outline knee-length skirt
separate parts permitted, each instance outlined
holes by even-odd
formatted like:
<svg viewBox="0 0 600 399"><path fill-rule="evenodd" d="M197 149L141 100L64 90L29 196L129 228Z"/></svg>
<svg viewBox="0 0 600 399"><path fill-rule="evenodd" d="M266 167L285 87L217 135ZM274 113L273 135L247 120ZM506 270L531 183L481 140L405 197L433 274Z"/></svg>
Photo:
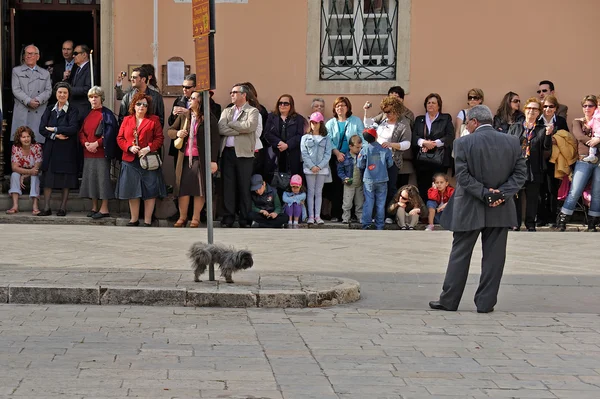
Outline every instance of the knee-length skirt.
<svg viewBox="0 0 600 399"><path fill-rule="evenodd" d="M85 158L84 161L83 172L81 186L79 191L82 198L107 199L113 199L115 192L113 185L110 178L110 160L103 158Z"/></svg>
<svg viewBox="0 0 600 399"><path fill-rule="evenodd" d="M180 183L179 196L204 196L205 188L204 166L200 165L198 157L193 157L191 168L189 165L189 157L184 157Z"/></svg>
<svg viewBox="0 0 600 399"><path fill-rule="evenodd" d="M157 197L162 198L167 196L166 189L162 174L162 167L156 170L150 171L141 168L138 157L134 161L130 162L124 161L121 163L120 176L117 185L115 195L118 199L131 199L140 198L143 200L151 199Z"/></svg>

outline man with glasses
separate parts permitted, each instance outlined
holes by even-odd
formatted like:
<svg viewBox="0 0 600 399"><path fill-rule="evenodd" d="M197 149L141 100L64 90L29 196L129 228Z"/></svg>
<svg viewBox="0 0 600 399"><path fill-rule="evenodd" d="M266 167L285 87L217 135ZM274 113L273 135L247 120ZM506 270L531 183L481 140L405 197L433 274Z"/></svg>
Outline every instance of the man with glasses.
<svg viewBox="0 0 600 399"><path fill-rule="evenodd" d="M131 100L138 91L142 92L151 97L151 110L152 114L158 116L161 124L164 128L164 104L162 95L148 86L148 80L149 76L148 71L144 68L140 67L133 69L130 79L132 88L133 89L126 93L121 102L119 113L119 124L121 124L123 120L128 114Z"/></svg>
<svg viewBox="0 0 600 399"><path fill-rule="evenodd" d="M89 57L90 48L84 44L76 46L74 53L73 54L76 66L70 76L71 92L69 100L69 103L78 110L79 120L80 125L91 110L91 106L88 97L88 92L91 87L91 79Z"/></svg>
<svg viewBox="0 0 600 399"><path fill-rule="evenodd" d="M475 296L475 302L478 314L492 312L497 301L497 296L505 262L508 228L516 224L516 210L513 197L526 182L527 169L518 138L495 130L492 126L492 113L486 105L477 105L467 111L467 129L471 133L454 141L454 152L457 186L454 194L450 199L441 217L441 223L443 227L453 232L453 241L442 292L438 300L429 302L431 309L450 311L456 311L459 306L467 280L473 249L481 233L482 239L482 259L480 283Z"/></svg>
<svg viewBox="0 0 600 399"><path fill-rule="evenodd" d="M47 106L48 101L52 93L51 78L49 72L45 69L38 66L37 63L40 57L38 48L33 45L29 45L24 49L23 64L12 69L12 91L14 98L13 116L10 137L13 137L14 133L19 126L29 126L34 132L37 143L45 143L45 138L38 132L41 119Z"/></svg>
<svg viewBox="0 0 600 399"><path fill-rule="evenodd" d="M255 144L256 138L255 134L258 125L259 111L248 103L248 97L253 95L248 87L238 84L233 87L230 93L233 106L222 111L219 123L219 132L221 136L220 156L223 186L224 214L221 223L221 227L233 227L236 214L239 214L239 227L249 227L249 220L248 216L251 209L251 179L253 167Z"/></svg>
<svg viewBox="0 0 600 399"><path fill-rule="evenodd" d="M539 85L537 92L540 100L543 104L546 96L551 95L556 96L554 92L555 91L555 87L552 81L546 80L542 80ZM563 104L559 104L555 115L561 116L567 120L568 107Z"/></svg>

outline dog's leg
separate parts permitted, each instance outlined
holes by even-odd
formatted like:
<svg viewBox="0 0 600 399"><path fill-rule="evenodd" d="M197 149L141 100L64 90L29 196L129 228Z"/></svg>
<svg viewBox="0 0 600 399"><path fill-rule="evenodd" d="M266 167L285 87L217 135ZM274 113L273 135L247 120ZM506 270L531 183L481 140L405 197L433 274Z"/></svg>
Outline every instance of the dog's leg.
<svg viewBox="0 0 600 399"><path fill-rule="evenodd" d="M223 277L225 277L225 279L226 283L234 283L234 282L232 278L232 270L230 269L225 269L223 272Z"/></svg>
<svg viewBox="0 0 600 399"><path fill-rule="evenodd" d="M203 281L199 279L200 275L202 275L206 269L206 265L197 265L197 266L194 273L194 281L196 282L200 282Z"/></svg>

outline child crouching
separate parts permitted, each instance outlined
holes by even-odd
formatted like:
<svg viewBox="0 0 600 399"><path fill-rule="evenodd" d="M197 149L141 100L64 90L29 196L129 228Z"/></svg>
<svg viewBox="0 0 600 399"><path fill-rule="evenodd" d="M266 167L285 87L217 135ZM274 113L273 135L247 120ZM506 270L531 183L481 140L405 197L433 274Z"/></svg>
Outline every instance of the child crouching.
<svg viewBox="0 0 600 399"><path fill-rule="evenodd" d="M361 223L363 229L368 229L372 225L373 215L373 211L375 211L375 226L377 230L383 230L384 226L385 208L388 176L387 169L392 166L393 160L391 151L385 149L376 141L377 137L377 133L375 129L371 128L363 131L363 137L367 143L361 150L358 157L358 166L363 174L363 187L365 199Z"/></svg>
<svg viewBox="0 0 600 399"><path fill-rule="evenodd" d="M338 175L344 184L343 190L342 219L342 223L350 223L351 211L354 204L357 219L361 221L364 199L363 186L361 172L358 167L357 158L362 148L362 139L357 134L349 138L349 150L345 155L344 161L338 163L337 168Z"/></svg>
<svg viewBox="0 0 600 399"><path fill-rule="evenodd" d="M454 188L449 185L449 179L447 175L442 173L438 173L433 176L434 187L428 188L428 199L427 203L428 213L428 226L426 227L426 231L434 231L434 224L438 224L443 211L454 192Z"/></svg>
<svg viewBox="0 0 600 399"><path fill-rule="evenodd" d="M281 212L281 203L277 191L266 183L260 174L256 174L251 177L251 188L252 210L249 214L249 217L252 221L252 227L275 228L286 227L287 216Z"/></svg>
<svg viewBox="0 0 600 399"><path fill-rule="evenodd" d="M288 228L299 228L299 220L304 220L306 217L306 209L304 205L306 198L306 193L303 192L302 185L302 177L299 175L293 175L290 180L290 186L288 190L283 193L284 211L288 218Z"/></svg>
<svg viewBox="0 0 600 399"><path fill-rule="evenodd" d="M418 223L421 210L425 208L425 206L420 196L417 188L413 185L405 185L399 189L393 199L393 200L388 209L390 214L396 214L396 221L401 230L414 230L414 228Z"/></svg>

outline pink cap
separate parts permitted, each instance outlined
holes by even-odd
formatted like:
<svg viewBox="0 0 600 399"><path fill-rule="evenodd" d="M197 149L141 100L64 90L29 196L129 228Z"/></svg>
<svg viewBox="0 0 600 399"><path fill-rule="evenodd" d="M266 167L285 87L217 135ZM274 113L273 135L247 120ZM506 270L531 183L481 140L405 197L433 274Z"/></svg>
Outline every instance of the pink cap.
<svg viewBox="0 0 600 399"><path fill-rule="evenodd" d="M319 123L324 121L324 118L321 112L315 112L311 114L309 120L312 122L319 122Z"/></svg>
<svg viewBox="0 0 600 399"><path fill-rule="evenodd" d="M302 185L302 178L300 175L296 174L297 175L293 175L290 180L290 186L296 186L301 187Z"/></svg>

